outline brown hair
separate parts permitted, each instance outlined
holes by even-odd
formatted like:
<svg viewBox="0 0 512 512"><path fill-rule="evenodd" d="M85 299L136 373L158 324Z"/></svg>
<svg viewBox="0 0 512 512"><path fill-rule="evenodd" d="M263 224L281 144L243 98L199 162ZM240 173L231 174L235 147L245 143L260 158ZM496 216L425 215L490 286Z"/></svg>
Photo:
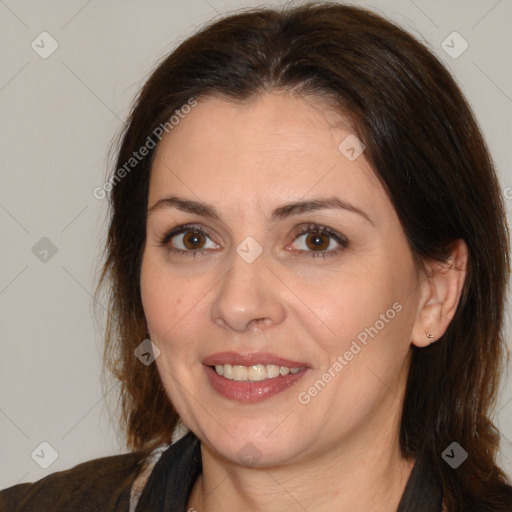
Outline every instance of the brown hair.
<svg viewBox="0 0 512 512"><path fill-rule="evenodd" d="M277 89L324 98L353 121L356 133L366 146L365 154L392 201L416 259L446 260L453 240L463 239L469 250L467 275L457 312L443 337L427 348L413 348L401 423L400 444L403 457L423 456L441 482L448 511L467 511L474 505L496 510L511 510L512 489L495 461L500 435L490 419L505 361L506 349L502 335L506 282L509 271L509 240L499 184L486 145L467 102L450 74L427 48L397 26L368 10L329 2L281 9L262 8L246 10L213 22L188 39L163 60L145 84L132 111L118 153L116 170L131 159L133 152L147 143L147 138L189 100L215 94L232 101L243 101L261 93ZM120 380L121 417L129 448L148 451L161 442L169 442L177 416L163 388L155 365L144 366L134 355L134 350L148 334L140 296L140 265L145 242L146 217L152 150L124 177L111 182L110 204L111 212L104 265L97 290L108 283L109 302L104 359L106 368ZM470 455L458 469L453 469L440 457L443 450L456 440Z"/></svg>

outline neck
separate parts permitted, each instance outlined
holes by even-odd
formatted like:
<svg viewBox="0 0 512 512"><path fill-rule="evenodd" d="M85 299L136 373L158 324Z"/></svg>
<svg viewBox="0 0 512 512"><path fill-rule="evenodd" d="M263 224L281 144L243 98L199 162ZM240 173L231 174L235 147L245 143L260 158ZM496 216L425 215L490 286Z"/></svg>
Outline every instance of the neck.
<svg viewBox="0 0 512 512"><path fill-rule="evenodd" d="M336 510L343 512L365 512L372 509L381 512L396 512L399 503L414 464L414 460L406 460L401 457L397 441L396 422L390 422L387 427L382 424L379 430L373 429L354 443L354 438L327 451L321 456L291 464L268 468L249 468L240 466L220 457L206 446L202 445L203 472L197 480L192 491L187 509L208 512L223 510L249 510L254 512L291 510L296 511L313 510L320 512Z"/></svg>

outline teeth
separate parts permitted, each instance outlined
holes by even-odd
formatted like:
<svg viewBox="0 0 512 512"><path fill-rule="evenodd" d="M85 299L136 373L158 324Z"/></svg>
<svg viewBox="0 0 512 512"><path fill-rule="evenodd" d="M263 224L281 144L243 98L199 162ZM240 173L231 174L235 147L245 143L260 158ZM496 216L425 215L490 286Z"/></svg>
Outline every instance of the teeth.
<svg viewBox="0 0 512 512"><path fill-rule="evenodd" d="M273 378L278 376L279 374L280 376L280 367L276 365L266 365L266 370L267 378Z"/></svg>
<svg viewBox="0 0 512 512"><path fill-rule="evenodd" d="M262 365L252 365L254 366L250 366L247 372L247 379L251 381L260 381L264 380L267 376L266 367Z"/></svg>
<svg viewBox="0 0 512 512"><path fill-rule="evenodd" d="M219 364L214 366L217 374L231 380L240 381L247 381L256 382L281 376L285 376L289 374L296 374L305 367L291 368L275 365L262 365L264 364L253 365L248 367L239 365Z"/></svg>
<svg viewBox="0 0 512 512"><path fill-rule="evenodd" d="M237 381L246 380L247 380L248 369L244 366L233 365L232 368L233 376L233 380Z"/></svg>

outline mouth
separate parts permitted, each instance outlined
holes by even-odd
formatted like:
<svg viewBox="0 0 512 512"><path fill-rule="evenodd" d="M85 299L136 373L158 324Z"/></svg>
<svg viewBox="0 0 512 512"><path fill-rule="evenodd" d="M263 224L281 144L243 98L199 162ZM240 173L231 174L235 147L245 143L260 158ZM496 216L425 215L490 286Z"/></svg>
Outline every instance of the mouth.
<svg viewBox="0 0 512 512"><path fill-rule="evenodd" d="M202 362L211 387L223 397L240 402L252 403L261 401L269 398L288 389L297 382L311 369L306 363L288 360L271 354L256 353L252 354L240 354L231 352L215 354L206 358Z"/></svg>
<svg viewBox="0 0 512 512"><path fill-rule="evenodd" d="M293 367L281 366L273 364L267 365L260 364L248 366L225 364L218 364L214 366L210 366L217 374L229 380L249 382L259 382L270 379L276 378L280 376L285 376L290 374L294 375L300 371L305 370L305 367Z"/></svg>

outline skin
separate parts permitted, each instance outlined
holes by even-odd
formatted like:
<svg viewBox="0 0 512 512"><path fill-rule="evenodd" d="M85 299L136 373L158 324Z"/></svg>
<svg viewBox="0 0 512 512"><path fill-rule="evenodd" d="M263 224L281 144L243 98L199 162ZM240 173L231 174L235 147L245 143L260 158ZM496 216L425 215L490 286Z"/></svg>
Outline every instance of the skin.
<svg viewBox="0 0 512 512"><path fill-rule="evenodd" d="M214 205L221 219L214 219L168 207L157 208L148 214L146 243L141 268L142 299L151 339L162 351L156 362L164 387L183 421L201 439L203 472L194 486L188 505L200 512L224 510L277 511L287 510L396 511L415 460L402 459L398 444L400 417L412 345L425 346L441 337L454 314L464 280L467 249L461 241L455 244L451 260L446 264L424 262L430 277L417 267L395 210L363 154L351 162L337 147L352 131L348 120L333 112L318 98L303 98L275 91L238 104L213 96L200 98L197 106L161 141L153 164L148 201L149 208L170 194ZM226 399L210 387L201 360L208 355L222 351L269 352L292 360L308 362L309 371L296 385L260 403L244 404ZM348 350L358 335L384 316L395 302L402 307L356 355L306 404L298 402L299 393L307 391ZM336 196L365 212L370 220L355 212L331 208L300 214L272 222L269 215L277 207L287 202ZM208 230L212 237L200 237L198 245L206 251L196 257L171 252L172 247L192 252L194 245L178 234L163 247L158 241L169 229L189 222ZM309 234L294 238L309 222L328 226L350 241L346 249L328 235L322 236L324 251L334 251L330 257L311 257L318 252ZM262 247L262 254L250 264L237 254L236 247L249 235ZM255 447L260 458L252 465L241 460L237 453L248 443Z"/></svg>

